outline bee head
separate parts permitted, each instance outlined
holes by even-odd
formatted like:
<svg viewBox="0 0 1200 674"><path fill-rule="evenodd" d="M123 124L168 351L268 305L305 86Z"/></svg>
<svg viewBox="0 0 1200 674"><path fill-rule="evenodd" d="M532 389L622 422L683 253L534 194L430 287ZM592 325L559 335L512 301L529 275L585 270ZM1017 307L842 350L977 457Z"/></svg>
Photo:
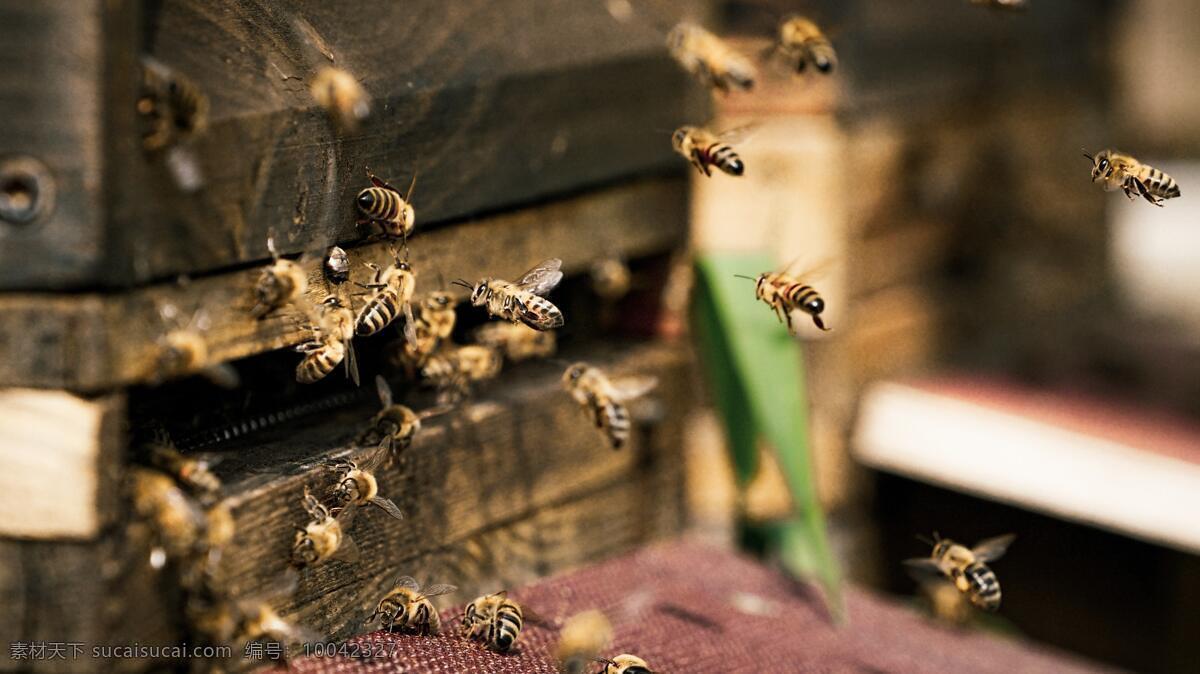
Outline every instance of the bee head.
<svg viewBox="0 0 1200 674"><path fill-rule="evenodd" d="M452 301L451 297L448 293L442 292L434 292L429 297L429 302L433 305L439 307L446 307L450 305Z"/></svg>
<svg viewBox="0 0 1200 674"><path fill-rule="evenodd" d="M363 214L368 214L374 205L376 200L370 187L359 192L356 201L357 206Z"/></svg>
<svg viewBox="0 0 1200 674"><path fill-rule="evenodd" d="M401 261L396 264L397 269L403 272L411 272L412 270L411 266L405 261Z"/></svg>
<svg viewBox="0 0 1200 674"><path fill-rule="evenodd" d="M484 279L477 284L472 290L471 301L473 305L478 306L482 305L485 301L486 294L489 283L489 279Z"/></svg>
<svg viewBox="0 0 1200 674"><path fill-rule="evenodd" d="M563 378L564 384L571 385L578 381L582 376L588 367L586 363L578 362L569 366L564 373Z"/></svg>
<svg viewBox="0 0 1200 674"><path fill-rule="evenodd" d="M681 127L673 132L672 137L672 145L675 151L680 152L689 134L688 127Z"/></svg>
<svg viewBox="0 0 1200 674"><path fill-rule="evenodd" d="M1111 174L1112 168L1109 150L1104 150L1093 157L1085 151L1084 156L1093 162L1092 177L1093 182L1099 179L1106 177Z"/></svg>

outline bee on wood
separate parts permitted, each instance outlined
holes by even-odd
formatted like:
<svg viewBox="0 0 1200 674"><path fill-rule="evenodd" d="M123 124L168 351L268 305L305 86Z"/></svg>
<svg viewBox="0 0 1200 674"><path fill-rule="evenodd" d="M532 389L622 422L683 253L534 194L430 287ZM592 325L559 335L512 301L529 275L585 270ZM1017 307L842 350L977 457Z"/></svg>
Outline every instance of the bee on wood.
<svg viewBox="0 0 1200 674"><path fill-rule="evenodd" d="M371 110L371 99L360 83L348 71L332 66L324 66L317 72L310 85L310 92L317 103L327 110L330 117L343 131L351 132L357 129L360 122L369 117Z"/></svg>
<svg viewBox="0 0 1200 674"><path fill-rule="evenodd" d="M295 643L310 643L320 641L322 636L309 629L286 620L263 598L234 600L222 592L215 591L210 587L205 587L191 597L186 607L189 624L211 644L230 646L235 651L243 650L247 643L259 641L271 641L285 646ZM270 593L290 594L295 588L298 575L292 570L282 581L272 584L278 588Z"/></svg>
<svg viewBox="0 0 1200 674"><path fill-rule="evenodd" d="M812 286L785 272L764 272L756 278L742 275L735 276L755 281L755 297L770 306L780 321L786 323L788 331L793 334L792 312L799 310L810 316L815 326L824 331L828 330L821 315L826 307L824 299ZM812 271L802 276L814 275Z"/></svg>
<svg viewBox="0 0 1200 674"><path fill-rule="evenodd" d="M347 374L355 384L359 385L359 376L352 341L354 335L355 314L336 297L329 297L324 302L316 324L307 327L312 333L311 338L296 347L296 351L306 354L296 368L296 380L300 383L313 383L322 379L344 361Z"/></svg>
<svg viewBox="0 0 1200 674"><path fill-rule="evenodd" d="M773 49L774 55L780 58L797 74L804 72L809 63L821 73L830 73L837 65L837 56L829 40L813 21L799 16L794 16L784 20L780 26L776 44Z"/></svg>
<svg viewBox="0 0 1200 674"><path fill-rule="evenodd" d="M402 576L393 584L393 589L380 600L373 613L367 620L368 625L378 619L382 628L391 632L395 626L404 631L422 635L435 635L440 632L441 624L439 615L429 598L455 592L457 587L446 584L438 584L423 588L412 576Z"/></svg>
<svg viewBox="0 0 1200 674"><path fill-rule="evenodd" d="M353 540L346 531L355 513L355 506L351 504L341 509L336 517L332 514L331 510L319 502L306 487L302 503L311 520L302 528L297 527L292 550L292 561L294 565L301 568L317 564L328 559L335 559L353 563L359 559L359 551Z"/></svg>
<svg viewBox="0 0 1200 674"><path fill-rule="evenodd" d="M411 378L437 350L443 341L449 338L456 323L456 308L452 295L440 291L431 293L415 306L411 316L411 328L405 327L406 339L398 341L393 348L391 359L393 364L404 368Z"/></svg>
<svg viewBox="0 0 1200 674"><path fill-rule="evenodd" d="M439 390L439 404L445 404L458 401L470 393L470 384L494 378L499 374L502 366L502 358L499 351L491 347L479 345L466 345L464 346L446 346L429 356L421 370L422 378L431 383Z"/></svg>
<svg viewBox="0 0 1200 674"><path fill-rule="evenodd" d="M402 451L410 446L413 438L421 429L422 420L446 412L450 408L440 407L418 413L404 405L395 403L391 389L382 376L376 376L376 389L382 405L380 412L375 415L367 429L358 438L358 444L378 446L394 456L396 451Z"/></svg>
<svg viewBox="0 0 1200 674"><path fill-rule="evenodd" d="M184 455L171 444L156 444L147 448L150 464L172 476L179 482L194 493L204 496L212 496L221 490L221 481L210 469L220 461L220 457Z"/></svg>
<svg viewBox="0 0 1200 674"><path fill-rule="evenodd" d="M375 272L373 282L365 284L357 284L373 293L359 311L355 324L355 332L360 336L369 336L375 334L393 322L402 311L406 317L406 334L410 334L413 328L412 313L410 303L415 289L416 275L407 262L400 260L397 253L393 249L394 263L385 269L371 263L365 264Z"/></svg>
<svg viewBox="0 0 1200 674"><path fill-rule="evenodd" d="M728 130L717 134L696 126L685 126L678 129L672 134L672 145L675 151L686 159L701 173L707 177L711 177L711 167L715 167L732 176L740 176L744 174L745 168L744 162L729 143L745 138L752 126L748 125Z"/></svg>
<svg viewBox="0 0 1200 674"><path fill-rule="evenodd" d="M472 306L484 306L490 315L515 323L522 323L536 330L547 330L560 327L565 323L561 311L543 296L557 286L563 277L561 259L551 258L540 263L526 273L514 283L498 279L484 278L473 286L461 279L453 282L470 290Z"/></svg>
<svg viewBox="0 0 1200 674"><path fill-rule="evenodd" d="M1022 11L1028 8L1028 0L970 0L972 5L981 6L998 10Z"/></svg>
<svg viewBox="0 0 1200 674"><path fill-rule="evenodd" d="M917 572L927 571L934 572L950 579L961 593L966 594L972 604L986 611L998 610L1001 600L1001 589L995 574L987 565L1001 557L1016 537L1011 534L983 540L972 549L948 539L943 539L935 533L932 543L933 547L930 557L905 560L905 564Z"/></svg>
<svg viewBox="0 0 1200 674"><path fill-rule="evenodd" d="M301 264L280 257L275 247L273 237L268 237L267 243L268 249L273 259L273 263L262 271L256 284L254 291L256 302L250 313L256 318L261 319L293 302L307 291L308 277Z"/></svg>
<svg viewBox="0 0 1200 674"><path fill-rule="evenodd" d="M551 331L539 331L522 324L494 322L485 324L476 329L473 334L474 342L497 349L510 361L517 362L534 358L544 358L553 356L556 351L556 334Z"/></svg>
<svg viewBox="0 0 1200 674"><path fill-rule="evenodd" d="M620 449L630 436L631 424L628 410L624 402L645 394L657 385L657 378L644 376L629 377L614 381L609 379L600 369L583 362L577 362L568 367L562 378L563 386L586 413L591 416L596 426L605 434L613 449Z"/></svg>
<svg viewBox="0 0 1200 674"><path fill-rule="evenodd" d="M614 256L609 256L599 260L593 264L590 274L593 290L600 298L609 302L614 302L625 296L630 290L632 283L632 273L628 265L621 258Z"/></svg>
<svg viewBox="0 0 1200 674"><path fill-rule="evenodd" d="M415 226L415 213L411 200L417 177L415 171L407 194L401 198L400 192L373 174L368 167L367 174L373 186L360 191L356 199L356 205L362 217L358 220L358 224L371 224L378 228L380 234L386 238L401 239L407 247L407 237L411 235Z"/></svg>
<svg viewBox="0 0 1200 674"><path fill-rule="evenodd" d="M600 674L656 674L649 667L646 661L639 657L629 654L622 654L610 659L597 659L606 666Z"/></svg>
<svg viewBox="0 0 1200 674"><path fill-rule="evenodd" d="M328 282L338 287L350 279L350 263L346 251L338 246L332 246L327 251L323 265L323 273Z"/></svg>
<svg viewBox="0 0 1200 674"><path fill-rule="evenodd" d="M492 594L481 596L468 605L461 623L462 632L469 639L479 641L489 648L503 653L511 650L519 637L524 623L524 615L521 606L513 600L507 597L507 590Z"/></svg>
<svg viewBox="0 0 1200 674"><path fill-rule="evenodd" d="M752 61L712 33L697 25L685 22L679 24L668 33L667 45L672 56L690 73L706 86L726 93L732 89L747 90L752 88L757 77L757 71Z"/></svg>
<svg viewBox="0 0 1200 674"><path fill-rule="evenodd" d="M345 459L335 459L328 462L329 466L338 473L336 486L332 490L333 499L338 506L349 504L360 507L368 505L375 505L389 515L397 519L403 519L403 514L397 505L389 499L380 496L378 482L373 472L387 455L383 450L376 450L361 467L351 460Z"/></svg>
<svg viewBox="0 0 1200 674"><path fill-rule="evenodd" d="M1094 156L1084 151L1084 157L1093 162L1092 181L1102 180L1105 191L1122 189L1129 199L1133 200L1138 196L1157 206L1163 206L1162 201L1181 196L1181 191L1175 180L1160 170L1141 163L1132 156L1106 149Z"/></svg>
<svg viewBox="0 0 1200 674"><path fill-rule="evenodd" d="M597 660L599 653L606 649L611 641L613 632L611 624L605 615L597 610L590 610L570 616L563 625L555 652L561 674L584 674L590 665Z"/></svg>
<svg viewBox="0 0 1200 674"><path fill-rule="evenodd" d="M182 490L170 476L156 470L141 468L132 468L129 473L128 485L134 513L150 524L157 544L151 552L151 565L156 569L162 568L169 557L179 559L188 558L199 552L207 534L208 520L206 513L199 503Z"/></svg>
<svg viewBox="0 0 1200 674"><path fill-rule="evenodd" d="M209 99L192 80L155 59L142 57L142 85L136 108L144 123L143 146L146 151L155 152L191 139L206 130L209 110Z"/></svg>
<svg viewBox="0 0 1200 674"><path fill-rule="evenodd" d="M224 388L236 388L239 384L238 372L229 363L208 364L209 352L204 334L210 329L211 323L207 312L202 309L194 312L190 320L185 323L181 321L178 308L167 302L159 307L160 316L169 329L157 340L158 352L155 364L155 371L151 379L155 384L167 379L190 374L201 374L215 384Z"/></svg>

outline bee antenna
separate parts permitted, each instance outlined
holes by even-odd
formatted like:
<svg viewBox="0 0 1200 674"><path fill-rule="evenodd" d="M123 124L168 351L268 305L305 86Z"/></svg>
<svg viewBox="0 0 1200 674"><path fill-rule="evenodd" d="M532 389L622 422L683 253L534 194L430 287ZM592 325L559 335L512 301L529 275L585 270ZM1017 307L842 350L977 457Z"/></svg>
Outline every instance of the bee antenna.
<svg viewBox="0 0 1200 674"><path fill-rule="evenodd" d="M1090 161L1094 161L1094 157L1088 152L1086 148L1081 148L1084 157L1088 159Z"/></svg>
<svg viewBox="0 0 1200 674"><path fill-rule="evenodd" d="M463 287L469 290L473 290L473 286L463 279L457 279L451 282L452 285L458 285Z"/></svg>
<svg viewBox="0 0 1200 674"><path fill-rule="evenodd" d="M926 544L932 546L936 545L936 542L921 534L917 534L915 537L918 541Z"/></svg>
<svg viewBox="0 0 1200 674"><path fill-rule="evenodd" d="M757 281L757 279L753 277L739 274L735 274L734 277L739 278L741 278L753 281Z"/></svg>

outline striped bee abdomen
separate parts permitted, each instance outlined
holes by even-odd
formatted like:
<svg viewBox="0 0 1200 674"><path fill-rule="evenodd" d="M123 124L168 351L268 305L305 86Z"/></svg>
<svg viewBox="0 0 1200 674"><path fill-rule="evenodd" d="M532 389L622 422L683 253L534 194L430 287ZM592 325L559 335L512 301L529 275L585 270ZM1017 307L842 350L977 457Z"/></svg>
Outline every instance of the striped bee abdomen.
<svg viewBox="0 0 1200 674"><path fill-rule="evenodd" d="M1182 194L1175 180L1161 170L1149 166L1142 177L1144 183L1151 194L1160 198L1167 199L1178 197Z"/></svg>
<svg viewBox="0 0 1200 674"><path fill-rule="evenodd" d="M399 312L399 304L397 295L391 288L382 289L362 308L356 321L355 332L361 336L367 336L375 334L391 323L397 316Z"/></svg>
<svg viewBox="0 0 1200 674"><path fill-rule="evenodd" d="M805 308L810 305L814 299L821 299L816 290L810 286L802 283L793 283L784 289L783 293L790 303L797 307L812 313Z"/></svg>
<svg viewBox="0 0 1200 674"><path fill-rule="evenodd" d="M972 603L981 608L990 611L994 611L999 607L1001 599L1001 590L997 579L993 571L983 563L975 562L966 567L963 573L969 584L969 596Z"/></svg>
<svg viewBox="0 0 1200 674"><path fill-rule="evenodd" d="M323 378L333 371L342 360L344 356L344 349L339 341L324 345L310 352L301 360L296 370L296 378L299 383L313 383Z"/></svg>
<svg viewBox="0 0 1200 674"><path fill-rule="evenodd" d="M744 164L740 157L733 148L726 144L719 143L707 147L703 152L705 161L710 164L716 166L725 173L736 176L741 176L744 172Z"/></svg>
<svg viewBox="0 0 1200 674"><path fill-rule="evenodd" d="M614 401L610 401L597 410L598 425L605 430L613 449L620 449L628 440L630 433L631 425L628 411L624 404Z"/></svg>
<svg viewBox="0 0 1200 674"><path fill-rule="evenodd" d="M394 191L381 187L370 187L362 190L359 194L356 203L361 213L369 219L381 221L395 221L399 219L402 205L400 195Z"/></svg>
<svg viewBox="0 0 1200 674"><path fill-rule="evenodd" d="M491 627L492 631L491 641L499 651L509 651L515 643L523 626L523 614L518 605L506 600L498 609Z"/></svg>
<svg viewBox="0 0 1200 674"><path fill-rule="evenodd" d="M529 293L522 297L512 296L514 300L513 308L517 317L528 326L537 330L547 330L561 327L566 322L560 310L551 302L539 296Z"/></svg>

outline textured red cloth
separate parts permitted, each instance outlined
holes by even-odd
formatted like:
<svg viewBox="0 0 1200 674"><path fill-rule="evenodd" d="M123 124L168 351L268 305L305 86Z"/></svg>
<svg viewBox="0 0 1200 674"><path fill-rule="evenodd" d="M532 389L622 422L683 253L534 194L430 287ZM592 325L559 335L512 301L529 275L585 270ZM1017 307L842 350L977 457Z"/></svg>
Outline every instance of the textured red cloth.
<svg viewBox="0 0 1200 674"><path fill-rule="evenodd" d="M538 613L544 624L527 623L514 654L500 655L453 636L461 610L445 613L442 637L420 637L378 632L354 638L350 643L373 644L395 651L392 657L357 660L330 657L294 659L291 671L324 674L394 673L407 672L458 674L527 672L553 674L556 670L553 657L558 628L567 616L592 607L604 611L615 625L614 643L605 656L628 652L644 657L656 671L665 673L884 672L933 672L1062 673L1097 671L1097 667L1035 645L936 626L911 611L859 589L847 591L848 625L836 629L830 624L818 599L776 571L734 553L689 543L676 543L644 550L511 592L511 596Z"/></svg>

